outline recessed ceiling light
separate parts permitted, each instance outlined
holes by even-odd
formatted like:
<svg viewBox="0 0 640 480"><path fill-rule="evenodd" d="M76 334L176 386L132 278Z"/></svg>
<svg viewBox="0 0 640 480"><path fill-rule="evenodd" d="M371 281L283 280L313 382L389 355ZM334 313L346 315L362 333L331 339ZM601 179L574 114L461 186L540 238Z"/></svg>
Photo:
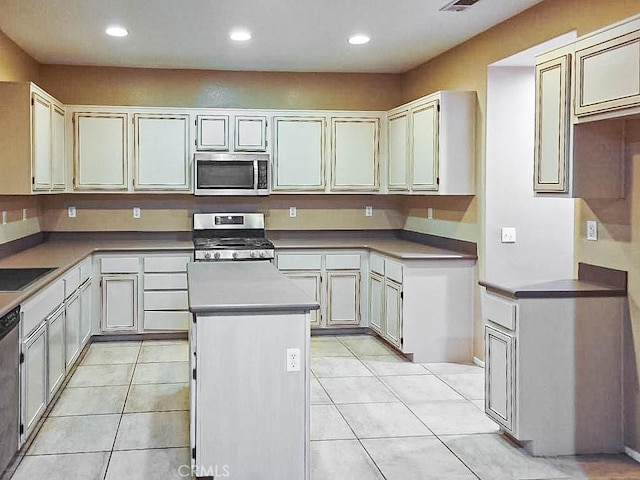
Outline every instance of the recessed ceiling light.
<svg viewBox="0 0 640 480"><path fill-rule="evenodd" d="M110 36L117 37L123 37L127 36L129 32L128 31L127 29L121 26L113 25L114 26L109 26L105 31L106 34Z"/></svg>
<svg viewBox="0 0 640 480"><path fill-rule="evenodd" d="M351 36L348 40L348 42L353 45L362 45L367 43L371 40L370 39L367 35L360 34L359 34Z"/></svg>
<svg viewBox="0 0 640 480"><path fill-rule="evenodd" d="M230 33L230 37L232 40L242 42L247 41L251 39L251 33L247 30L235 30Z"/></svg>

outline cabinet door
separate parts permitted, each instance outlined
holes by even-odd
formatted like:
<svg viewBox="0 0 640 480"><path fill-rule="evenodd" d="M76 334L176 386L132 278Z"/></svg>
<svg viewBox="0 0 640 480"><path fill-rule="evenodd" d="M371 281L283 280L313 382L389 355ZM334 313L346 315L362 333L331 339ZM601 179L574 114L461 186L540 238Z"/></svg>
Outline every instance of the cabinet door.
<svg viewBox="0 0 640 480"><path fill-rule="evenodd" d="M568 104L570 85L570 54L536 65L536 125L535 136L534 177L535 181L533 189L537 192L567 192L567 182L566 177L568 157L568 133L569 129Z"/></svg>
<svg viewBox="0 0 640 480"><path fill-rule="evenodd" d="M113 275L113 276L102 276L102 331L135 331L137 328L138 306L138 275Z"/></svg>
<svg viewBox="0 0 640 480"><path fill-rule="evenodd" d="M196 150L229 151L229 133L228 129L229 123L229 117L225 115L198 115L196 121L196 126L197 130L196 137Z"/></svg>
<svg viewBox="0 0 640 480"><path fill-rule="evenodd" d="M408 122L408 112L404 111L389 117L388 123L388 190L408 190L408 178L409 148L408 141L409 137Z"/></svg>
<svg viewBox="0 0 640 480"><path fill-rule="evenodd" d="M46 365L47 361L46 356L46 322L43 322L40 327L33 332L23 343L22 348L22 352L24 356L24 361L21 365L22 369L22 385L21 389L22 399L21 403L22 407L21 411L22 423L25 429L24 440L28 436L46 407L47 399L46 376L47 376Z"/></svg>
<svg viewBox="0 0 640 480"><path fill-rule="evenodd" d="M48 190L51 188L52 173L51 171L52 157L52 104L46 99L35 93L32 96L32 139L33 191Z"/></svg>
<svg viewBox="0 0 640 480"><path fill-rule="evenodd" d="M81 303L80 294L78 294L69 299L66 305L66 327L65 331L66 339L66 365L70 366L77 357L80 349L81 335Z"/></svg>
<svg viewBox="0 0 640 480"><path fill-rule="evenodd" d="M373 330L382 335L384 335L385 326L384 323L384 278L374 272L370 272L369 293L369 325Z"/></svg>
<svg viewBox="0 0 640 480"><path fill-rule="evenodd" d="M385 313L385 330L384 335L387 340L400 349L402 342L402 286L392 281L386 280L384 285Z"/></svg>
<svg viewBox="0 0 640 480"><path fill-rule="evenodd" d="M331 190L359 190L374 191L379 189L378 153L379 149L379 118L331 118L331 149L332 153Z"/></svg>
<svg viewBox="0 0 640 480"><path fill-rule="evenodd" d="M189 166L188 115L168 115L134 114L134 133L135 141L134 156L135 168L134 189L139 190L189 190L190 186Z"/></svg>
<svg viewBox="0 0 640 480"><path fill-rule="evenodd" d="M65 190L65 137L65 113L64 109L54 104L52 114L52 183L51 188L54 190Z"/></svg>
<svg viewBox="0 0 640 480"><path fill-rule="evenodd" d="M515 399L514 360L515 338L486 325L485 331L485 411L490 417L503 426L513 432L513 424Z"/></svg>
<svg viewBox="0 0 640 480"><path fill-rule="evenodd" d="M266 117L260 116L243 116L235 115L234 151L265 152L267 147L266 134L266 130L267 122Z"/></svg>
<svg viewBox="0 0 640 480"><path fill-rule="evenodd" d="M91 283L87 283L82 288L80 295L81 306L80 321L80 348L82 348L86 343L91 335L92 327L92 294Z"/></svg>
<svg viewBox="0 0 640 480"><path fill-rule="evenodd" d="M640 31L636 31L576 51L576 90L574 112L578 116L633 106L640 104Z"/></svg>
<svg viewBox="0 0 640 480"><path fill-rule="evenodd" d="M65 350L65 312L63 307L47 319L47 324L48 332L47 336L48 366L48 399L52 398L64 379L66 371Z"/></svg>
<svg viewBox="0 0 640 480"><path fill-rule="evenodd" d="M327 326L359 325L360 321L360 271L329 271L327 274Z"/></svg>
<svg viewBox="0 0 640 480"><path fill-rule="evenodd" d="M438 113L439 101L433 101L411 110L411 163L412 167L411 186L412 190L438 190L438 178L439 144L438 140L439 130L439 117Z"/></svg>
<svg viewBox="0 0 640 480"><path fill-rule="evenodd" d="M286 277L294 281L299 287L310 295L320 304L321 300L321 276L320 272L310 272L290 271L288 272L282 272ZM315 310L310 312L310 323L311 327L321 327L321 315L320 310Z"/></svg>
<svg viewBox="0 0 640 480"><path fill-rule="evenodd" d="M128 186L128 159L127 114L109 113L75 113L74 117L75 163L74 190L126 190Z"/></svg>
<svg viewBox="0 0 640 480"><path fill-rule="evenodd" d="M274 134L273 151L274 173L273 179L274 190L325 190L325 142L326 120L321 117L274 117Z"/></svg>

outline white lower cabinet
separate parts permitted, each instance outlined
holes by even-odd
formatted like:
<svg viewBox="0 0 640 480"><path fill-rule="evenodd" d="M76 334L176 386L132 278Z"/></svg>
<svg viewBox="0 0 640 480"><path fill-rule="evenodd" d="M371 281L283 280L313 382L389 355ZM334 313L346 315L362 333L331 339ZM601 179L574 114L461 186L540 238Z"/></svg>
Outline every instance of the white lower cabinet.
<svg viewBox="0 0 640 480"><path fill-rule="evenodd" d="M47 371L48 399L51 399L61 384L65 377L66 371L66 363L65 346L66 342L65 335L65 311L62 306L47 319Z"/></svg>
<svg viewBox="0 0 640 480"><path fill-rule="evenodd" d="M556 298L541 296L529 298L519 298L507 292L503 295L493 291L482 294L482 315L485 322L485 412L500 425L504 431L522 443L531 454L536 456L589 454L621 452L623 448L622 375L622 320L627 299L623 297L600 297Z"/></svg>
<svg viewBox="0 0 640 480"><path fill-rule="evenodd" d="M370 327L395 347L401 348L402 340L402 265L372 253L370 261L369 323Z"/></svg>
<svg viewBox="0 0 640 480"><path fill-rule="evenodd" d="M75 361L80 351L82 338L81 337L81 299L80 292L76 291L66 302L65 326L66 348L66 365L69 366Z"/></svg>
<svg viewBox="0 0 640 480"><path fill-rule="evenodd" d="M361 326L361 320L362 304L366 305L366 287L363 295L361 287L362 278L361 265L366 262L362 259L367 253L356 251L337 251L333 252L313 251L298 251L294 252L278 252L276 259L278 269L286 276L290 278L304 290L310 293L320 305L320 309L311 313L311 327L333 327L340 328Z"/></svg>
<svg viewBox="0 0 640 480"><path fill-rule="evenodd" d="M81 286L80 297L81 312L80 315L80 343L81 347L85 345L91 336L92 330L92 311L93 313L92 291L91 287L92 283L90 280Z"/></svg>
<svg viewBox="0 0 640 480"><path fill-rule="evenodd" d="M46 337L47 329L47 322L43 323L22 342L21 373L21 426L22 442L31 433L38 420L46 408L47 402L47 341Z"/></svg>
<svg viewBox="0 0 640 480"><path fill-rule="evenodd" d="M385 328L383 296L384 290L384 277L374 272L370 272L369 281L369 326L376 332L382 336Z"/></svg>
<svg viewBox="0 0 640 480"><path fill-rule="evenodd" d="M119 275L104 275L101 277L102 289L102 331L107 332L132 331L136 331L138 327L138 274L121 274Z"/></svg>
<svg viewBox="0 0 640 480"><path fill-rule="evenodd" d="M402 285L386 279L384 287L385 319L385 336L395 347L400 347L403 341L402 336Z"/></svg>

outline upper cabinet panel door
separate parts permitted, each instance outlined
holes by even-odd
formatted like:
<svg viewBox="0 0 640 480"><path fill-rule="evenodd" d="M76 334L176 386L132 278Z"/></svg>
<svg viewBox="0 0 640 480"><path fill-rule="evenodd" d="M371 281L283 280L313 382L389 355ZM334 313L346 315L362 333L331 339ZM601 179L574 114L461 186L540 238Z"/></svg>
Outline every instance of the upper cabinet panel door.
<svg viewBox="0 0 640 480"><path fill-rule="evenodd" d="M75 127L75 167L74 190L127 190L128 186L127 121L128 115L115 113L76 113L74 117Z"/></svg>
<svg viewBox="0 0 640 480"><path fill-rule="evenodd" d="M198 150L229 151L229 117L226 115L198 115L196 122L197 131L196 140L196 149Z"/></svg>
<svg viewBox="0 0 640 480"><path fill-rule="evenodd" d="M267 147L266 134L267 118L262 116L245 116L235 115L234 151L265 152Z"/></svg>
<svg viewBox="0 0 640 480"><path fill-rule="evenodd" d="M52 172L51 174L52 154L52 104L46 99L35 93L32 95L32 139L33 145L32 150L33 160L33 190L49 190L51 186Z"/></svg>
<svg viewBox="0 0 640 480"><path fill-rule="evenodd" d="M584 48L577 47L576 56L576 92L574 113L578 116L623 108L640 104L640 31L636 31Z"/></svg>
<svg viewBox="0 0 640 480"><path fill-rule="evenodd" d="M412 175L411 185L413 190L438 190L438 178L439 144L438 140L439 130L438 101L433 101L412 109L411 114L412 127L411 130L411 153Z"/></svg>
<svg viewBox="0 0 640 480"><path fill-rule="evenodd" d="M273 153L274 171L273 190L316 190L323 191L325 187L325 142L326 120L321 117L275 117L273 125L274 131Z"/></svg>
<svg viewBox="0 0 640 480"><path fill-rule="evenodd" d="M331 190L354 190L375 191L379 189L379 169L378 165L379 137L379 118L331 118L332 173L331 178Z"/></svg>
<svg viewBox="0 0 640 480"><path fill-rule="evenodd" d="M189 190L190 186L189 166L188 115L170 115L134 114L135 145L134 150L135 168L134 189L139 190Z"/></svg>
<svg viewBox="0 0 640 480"><path fill-rule="evenodd" d="M568 134L569 125L568 110L570 66L570 55L565 55L561 57L536 65L536 117L534 170L534 191L539 192L567 192L567 187L566 175L568 158Z"/></svg>
<svg viewBox="0 0 640 480"><path fill-rule="evenodd" d="M51 188L54 190L64 190L65 188L65 139L65 110L54 104L52 112L52 183Z"/></svg>
<svg viewBox="0 0 640 480"><path fill-rule="evenodd" d="M408 190L408 154L409 150L408 141L408 111L403 111L389 117L388 124L389 135L388 142L388 190Z"/></svg>

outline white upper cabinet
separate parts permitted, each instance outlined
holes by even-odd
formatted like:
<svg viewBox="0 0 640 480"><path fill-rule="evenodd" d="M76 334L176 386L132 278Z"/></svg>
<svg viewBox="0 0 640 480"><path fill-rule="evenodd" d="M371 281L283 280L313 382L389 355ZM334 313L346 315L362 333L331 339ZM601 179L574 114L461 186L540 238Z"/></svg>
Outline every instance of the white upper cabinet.
<svg viewBox="0 0 640 480"><path fill-rule="evenodd" d="M265 152L267 148L267 136L266 132L267 124L267 118L264 116L255 116L235 115L234 142L234 151L261 152Z"/></svg>
<svg viewBox="0 0 640 480"><path fill-rule="evenodd" d="M581 116L632 107L640 106L640 18L623 22L584 37L576 42L575 67L576 67L574 112L576 116Z"/></svg>
<svg viewBox="0 0 640 480"><path fill-rule="evenodd" d="M229 115L197 115L196 120L196 150L229 151Z"/></svg>
<svg viewBox="0 0 640 480"><path fill-rule="evenodd" d="M135 170L133 186L135 190L189 190L190 186L189 135L189 115L134 114L134 158Z"/></svg>
<svg viewBox="0 0 640 480"><path fill-rule="evenodd" d="M473 195L475 191L474 161L475 143L475 109L476 99L475 92L451 91L440 91L396 108L390 111L387 120L388 143L387 188L390 193L397 191L420 194L463 195Z"/></svg>
<svg viewBox="0 0 640 480"><path fill-rule="evenodd" d="M408 182L409 147L408 140L409 123L408 110L404 109L396 113L389 115L388 122L388 161L387 165L388 185L388 190L408 190Z"/></svg>
<svg viewBox="0 0 640 480"><path fill-rule="evenodd" d="M273 180L272 187L273 191L282 190L314 190L323 191L325 187L325 141L326 121L325 117L285 116L273 118Z"/></svg>
<svg viewBox="0 0 640 480"><path fill-rule="evenodd" d="M380 122L379 118L369 118L331 117L331 190L336 191L342 190L351 191L377 191L379 187L379 131Z"/></svg>
<svg viewBox="0 0 640 480"><path fill-rule="evenodd" d="M75 162L74 190L128 190L128 121L129 115L125 113L88 113L78 112L74 114Z"/></svg>
<svg viewBox="0 0 640 480"><path fill-rule="evenodd" d="M569 121L570 75L571 53L562 54L538 63L536 67L536 113L534 167L534 188L536 192L566 192L568 187L567 182L569 134Z"/></svg>
<svg viewBox="0 0 640 480"><path fill-rule="evenodd" d="M34 179L33 184L33 190L49 190L51 187L52 175L52 115L53 107L50 101L37 93L33 93L32 100L32 115L33 175Z"/></svg>
<svg viewBox="0 0 640 480"><path fill-rule="evenodd" d="M430 190L437 191L439 183L438 172L438 162L439 158L438 145L438 134L439 124L438 119L439 105L438 100L426 102L426 103L411 110L412 127L410 132L411 146L411 163L412 167L411 188L415 190Z"/></svg>
<svg viewBox="0 0 640 480"><path fill-rule="evenodd" d="M66 171L65 166L67 162L66 151L65 118L66 117L64 107L54 104L52 112L52 147L51 170L51 190L64 190L66 185L65 178Z"/></svg>

